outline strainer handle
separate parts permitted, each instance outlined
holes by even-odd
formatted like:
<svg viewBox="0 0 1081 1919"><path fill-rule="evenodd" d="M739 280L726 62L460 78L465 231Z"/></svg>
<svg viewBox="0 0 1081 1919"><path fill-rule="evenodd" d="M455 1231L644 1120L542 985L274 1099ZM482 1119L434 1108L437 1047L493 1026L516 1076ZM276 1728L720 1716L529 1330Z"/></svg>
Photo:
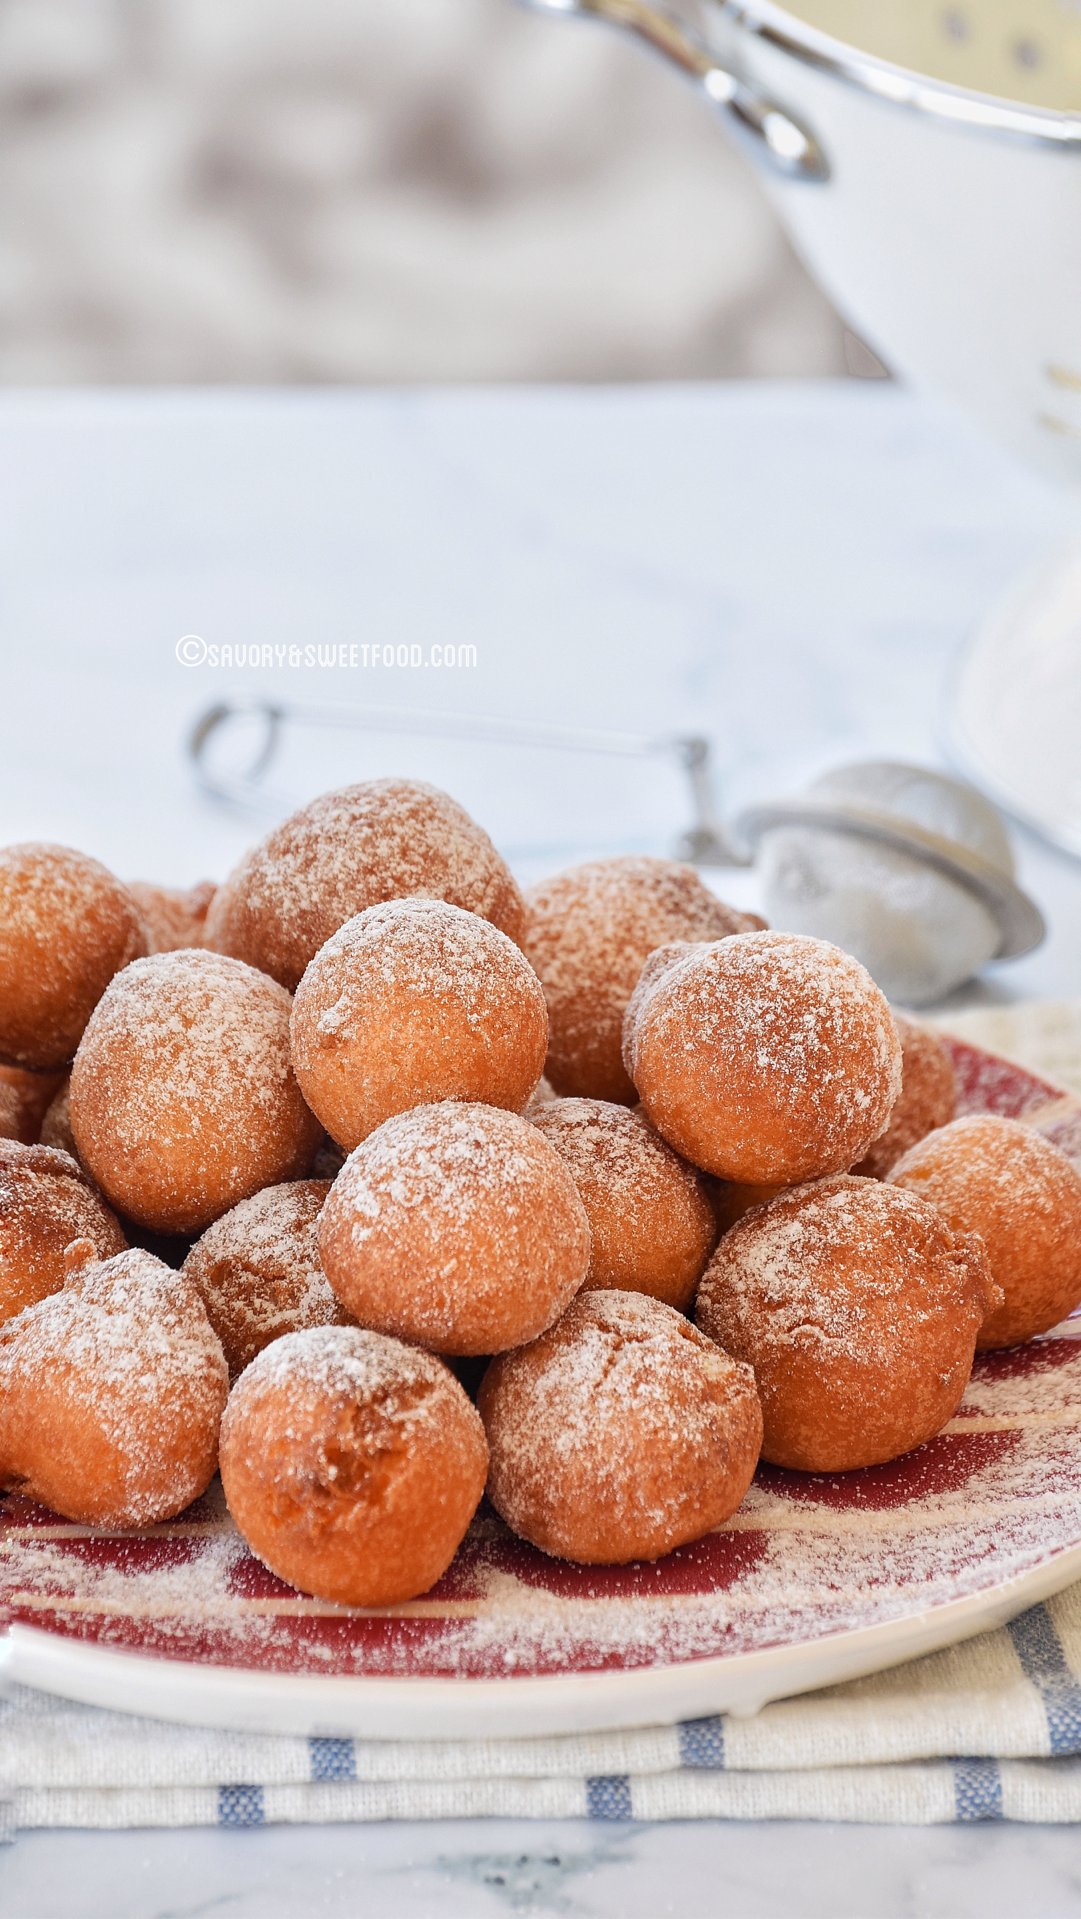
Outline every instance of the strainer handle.
<svg viewBox="0 0 1081 1919"><path fill-rule="evenodd" d="M829 179L829 165L817 138L790 112L724 66L684 22L665 9L642 0L524 0L533 10L553 15L589 17L602 20L634 35L693 79L714 105L728 113L760 146L774 168L787 177L819 182Z"/></svg>

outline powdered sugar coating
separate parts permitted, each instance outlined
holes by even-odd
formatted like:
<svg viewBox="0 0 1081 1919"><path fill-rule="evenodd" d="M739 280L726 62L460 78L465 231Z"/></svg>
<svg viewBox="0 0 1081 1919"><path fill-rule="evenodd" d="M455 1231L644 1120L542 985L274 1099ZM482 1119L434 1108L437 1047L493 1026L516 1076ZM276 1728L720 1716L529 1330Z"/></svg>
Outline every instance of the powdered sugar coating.
<svg viewBox="0 0 1081 1919"><path fill-rule="evenodd" d="M199 947L203 945L208 910L217 889L214 882L203 881L188 889L166 888L147 881L131 881L127 889L135 901L147 928L149 954Z"/></svg>
<svg viewBox="0 0 1081 1919"><path fill-rule="evenodd" d="M418 1108L389 1120L355 1150L335 1182L320 1219L319 1242L324 1268L335 1292L360 1323L440 1352L466 1356L500 1351L534 1337L558 1317L582 1283L589 1265L589 1224L571 1175L558 1155L531 1123L505 1111L477 1104L446 1102Z"/></svg>
<svg viewBox="0 0 1081 1919"><path fill-rule="evenodd" d="M716 940L761 924L753 915L740 914L713 895L690 866L656 857L624 856L581 864L527 889L528 922L523 946L543 985L548 1005L551 1033L546 1074L557 1093L632 1104L637 1096L619 1055L623 1014L648 953L674 940Z"/></svg>
<svg viewBox="0 0 1081 1919"><path fill-rule="evenodd" d="M231 1379L235 1379L263 1348L289 1334L316 1326L353 1324L352 1318L336 1299L323 1272L318 1251L317 1222L331 1182L311 1178L272 1186L246 1199L207 1229L190 1251L181 1270L195 1284L225 1354Z"/></svg>
<svg viewBox="0 0 1081 1919"><path fill-rule="evenodd" d="M418 1105L461 1098L520 1112L541 1078L548 1038L547 1012L539 981L517 946L488 921L440 900L409 898L379 904L347 921L313 957L297 989L291 1024L294 1067L304 1095L333 1138L349 1151L390 1116Z"/></svg>
<svg viewBox="0 0 1081 1919"><path fill-rule="evenodd" d="M431 1355L364 1329L323 1327L289 1335L270 1346L250 1365L233 1390L222 1426L220 1467L229 1508L252 1549L274 1571L302 1590L350 1605L379 1605L407 1599L428 1589L447 1567L483 1494L488 1449L479 1417L446 1367Z"/></svg>
<svg viewBox="0 0 1081 1919"><path fill-rule="evenodd" d="M134 1248L101 1263L82 1266L59 1292L31 1307L0 1329L0 1482L81 1523L124 1529L149 1525L179 1512L204 1490L215 1470L218 1428L227 1393L226 1363L194 1286L146 1252Z"/></svg>
<svg viewBox="0 0 1081 1919"><path fill-rule="evenodd" d="M760 931L693 948L664 966L628 1016L625 1052L645 1109L657 1129L685 1158L710 1173L745 1185L790 1184L849 1168L884 1130L901 1087L901 1049L888 1004L863 967L835 946L802 936Z"/></svg>
<svg viewBox="0 0 1081 1919"><path fill-rule="evenodd" d="M893 1015L902 1049L902 1086L887 1127L853 1171L868 1177L882 1178L910 1148L929 1133L948 1124L955 1116L957 1101L957 1078L952 1059L938 1033L895 1011Z"/></svg>
<svg viewBox="0 0 1081 1919"><path fill-rule="evenodd" d="M1006 1298L979 1330L978 1351L1016 1344L1055 1325L1081 1303L1081 1176L1059 1148L1020 1121L985 1114L966 1116L926 1136L890 1170L890 1182L929 1201L954 1231L979 1233L986 1246L991 1270Z"/></svg>
<svg viewBox="0 0 1081 1919"><path fill-rule="evenodd" d="M492 1450L488 1496L512 1529L548 1553L582 1563L611 1564L654 1558L705 1534L735 1511L748 1489L758 1458L762 1424L752 1371L722 1352L672 1308L636 1293L607 1290L581 1293L555 1327L530 1345L492 1361L477 1398Z"/></svg>
<svg viewBox="0 0 1081 1919"><path fill-rule="evenodd" d="M695 1320L719 1344L754 1367L765 1423L763 1457L778 1465L811 1471L840 1471L890 1460L934 1435L954 1413L968 1382L979 1325L997 1297L981 1243L973 1235L954 1237L934 1208L893 1186L840 1174L792 1189L746 1216L722 1238L699 1287Z"/></svg>
<svg viewBox="0 0 1081 1919"><path fill-rule="evenodd" d="M315 953L347 920L382 900L410 896L443 899L487 919L516 941L521 935L525 907L515 881L487 835L451 797L424 782L383 778L324 794L291 816L248 853L215 896L207 921L207 945L259 967L292 991Z"/></svg>
<svg viewBox="0 0 1081 1919"><path fill-rule="evenodd" d="M695 952L701 952L716 942L678 940L665 943L647 955L626 1006L621 1029L621 1054L627 1073L633 1084L636 1056L635 1038L640 1010L664 974L681 964Z"/></svg>
<svg viewBox="0 0 1081 1919"><path fill-rule="evenodd" d="M453 1377L440 1359L426 1351L364 1328L323 1326L287 1335L263 1351L233 1390L222 1428L222 1444L233 1443L237 1425L247 1409L288 1388L297 1400L315 1406L332 1399L346 1404L378 1407L389 1423L402 1428L406 1435L432 1412L424 1406L431 1393L441 1394Z"/></svg>
<svg viewBox="0 0 1081 1919"><path fill-rule="evenodd" d="M4 1142L0 1147L0 1321L7 1320L65 1285L64 1251L70 1242L81 1239L91 1240L99 1260L124 1251L127 1242L116 1218L91 1187L79 1167L62 1152Z"/></svg>
<svg viewBox="0 0 1081 1919"><path fill-rule="evenodd" d="M93 1182L74 1156L64 1150L43 1142L28 1145L20 1141L0 1141L0 1171L32 1172L48 1176L70 1178L93 1190Z"/></svg>
<svg viewBox="0 0 1081 1919"><path fill-rule="evenodd" d="M115 973L148 950L146 929L128 890L100 863L70 848L44 843L27 843L0 849L0 1052L10 1063L34 1069L61 1069L70 1060L94 1008Z"/></svg>
<svg viewBox="0 0 1081 1919"><path fill-rule="evenodd" d="M701 1176L667 1145L643 1116L625 1106L597 1100L563 1099L538 1107L531 1120L568 1165L589 1219L592 1241L591 1261L584 1287L644 1293L680 1310L687 1308L718 1235Z"/></svg>
<svg viewBox="0 0 1081 1919"><path fill-rule="evenodd" d="M238 961L205 951L186 950L138 960L112 983L86 1029L71 1076L70 1120L80 1156L113 1204L124 1214L155 1231L195 1234L255 1190L306 1173L321 1136L320 1126L303 1100L292 1071L289 1046L290 996L271 979Z"/></svg>

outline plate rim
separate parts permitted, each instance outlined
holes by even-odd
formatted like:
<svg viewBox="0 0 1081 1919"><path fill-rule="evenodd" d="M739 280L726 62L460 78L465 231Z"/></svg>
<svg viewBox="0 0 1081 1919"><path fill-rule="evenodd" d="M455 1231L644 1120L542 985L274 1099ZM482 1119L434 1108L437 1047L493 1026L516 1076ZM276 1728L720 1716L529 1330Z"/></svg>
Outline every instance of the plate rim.
<svg viewBox="0 0 1081 1919"><path fill-rule="evenodd" d="M0 1690L19 1683L88 1705L179 1723L225 1730L381 1740L552 1736L611 1731L718 1715L753 1717L769 1703L889 1669L995 1629L1081 1578L1081 1538L1022 1574L923 1611L790 1645L642 1668L502 1678L296 1674L157 1657L92 1643L13 1620L0 1643Z"/></svg>

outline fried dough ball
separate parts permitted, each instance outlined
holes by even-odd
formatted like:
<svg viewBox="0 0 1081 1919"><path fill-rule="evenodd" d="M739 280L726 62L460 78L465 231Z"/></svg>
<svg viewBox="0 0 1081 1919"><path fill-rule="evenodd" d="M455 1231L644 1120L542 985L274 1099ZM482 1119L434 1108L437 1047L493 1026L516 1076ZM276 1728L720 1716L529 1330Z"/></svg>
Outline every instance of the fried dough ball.
<svg viewBox="0 0 1081 1919"><path fill-rule="evenodd" d="M528 918L523 947L545 990L551 1028L546 1074L556 1093L634 1105L637 1095L620 1056L623 1013L648 953L674 940L717 940L761 924L755 916L742 914L719 900L688 865L652 857L622 856L579 865L527 889Z"/></svg>
<svg viewBox="0 0 1081 1919"><path fill-rule="evenodd" d="M418 1108L390 1119L355 1150L335 1182L319 1221L319 1245L323 1266L334 1292L359 1323L439 1352L461 1356L496 1353L534 1338L562 1313L587 1275L590 1250L589 1223L573 1180L562 1159L531 1123L506 1111L478 1104L448 1102Z"/></svg>
<svg viewBox="0 0 1081 1919"><path fill-rule="evenodd" d="M42 1145L62 1150L78 1162L78 1153L71 1128L70 1113L70 1075L66 1075L62 1080L46 1110L41 1126L39 1138Z"/></svg>
<svg viewBox="0 0 1081 1919"><path fill-rule="evenodd" d="M541 985L517 946L484 918L438 900L408 898L374 906L346 922L311 960L297 989L291 1021L293 1064L302 1092L335 1141L350 1151L387 1118L413 1107L456 1098L521 1112L541 1078L548 1038L547 1014Z"/></svg>
<svg viewBox="0 0 1081 1919"><path fill-rule="evenodd" d="M956 1114L957 1082L952 1057L938 1034L895 1011L893 1015L902 1049L902 1087L885 1132L872 1145L865 1157L850 1170L864 1176L884 1179L894 1164L914 1145L932 1131L947 1125Z"/></svg>
<svg viewBox="0 0 1081 1919"><path fill-rule="evenodd" d="M664 1142L645 1118L624 1106L597 1100L562 1099L540 1107L532 1116L533 1123L563 1159L573 1177L588 1218L593 1248L584 1287L638 1293L654 1297L681 1311L688 1307L718 1235L701 1176Z"/></svg>
<svg viewBox="0 0 1081 1919"><path fill-rule="evenodd" d="M30 1145L38 1142L46 1113L57 1091L65 1082L65 1075L57 1073L33 1072L18 1068L0 1066L0 1135Z"/></svg>
<svg viewBox="0 0 1081 1919"><path fill-rule="evenodd" d="M130 892L99 862L63 846L28 842L0 850L0 1052L10 1064L36 1070L61 1070L69 1063L92 1012L114 975L148 950L146 929Z"/></svg>
<svg viewBox="0 0 1081 1919"><path fill-rule="evenodd" d="M148 950L150 954L200 947L205 944L205 929L208 910L217 889L213 882L204 881L187 890L165 888L149 882L128 882L128 890L136 902L148 931Z"/></svg>
<svg viewBox="0 0 1081 1919"><path fill-rule="evenodd" d="M703 1170L740 1184L785 1186L849 1168L884 1130L901 1088L901 1048L887 1001L859 962L830 944L799 935L761 931L656 955L626 1013L624 1055L650 1120L681 1155Z"/></svg>
<svg viewBox="0 0 1081 1919"><path fill-rule="evenodd" d="M323 1272L318 1253L317 1222L331 1182L310 1178L269 1187L245 1200L209 1227L190 1251L181 1270L197 1288L211 1324L222 1345L232 1381L268 1344L288 1334L321 1325L343 1325L356 1323L336 1299Z"/></svg>
<svg viewBox="0 0 1081 1919"><path fill-rule="evenodd" d="M395 898L413 896L442 899L489 921L515 941L521 938L525 907L515 880L487 835L452 798L424 782L383 778L327 793L295 813L248 853L215 896L207 918L206 945L258 967L293 992L315 953L344 923L370 906Z"/></svg>
<svg viewBox="0 0 1081 1919"><path fill-rule="evenodd" d="M556 1325L530 1345L492 1360L477 1397L491 1452L489 1498L512 1530L551 1555L585 1564L622 1564L634 1560L653 1560L715 1528L740 1506L756 1468L762 1433L762 1418L752 1370L732 1359L670 1307L634 1292L583 1291Z"/></svg>
<svg viewBox="0 0 1081 1919"><path fill-rule="evenodd" d="M32 1147L6 1141L0 1144L0 1322L8 1319L63 1287L66 1275L64 1252L72 1241L89 1240L96 1257L103 1260L126 1249L127 1242L116 1218L90 1185L78 1164L65 1153L40 1146Z"/></svg>
<svg viewBox="0 0 1081 1919"><path fill-rule="evenodd" d="M70 1120L81 1159L118 1211L156 1232L194 1235L260 1188L306 1173L322 1136L321 1128L303 1100L289 1061L289 995L271 979L238 961L208 952L188 950L141 959L113 982L93 1016L80 1045L71 1078Z"/></svg>
<svg viewBox="0 0 1081 1919"><path fill-rule="evenodd" d="M763 1458L779 1466L815 1472L842 1471L889 1461L928 1440L952 1417L968 1383L979 1325L999 1296L977 1236L953 1234L933 1207L894 1186L842 1174L793 1189L748 1215L722 1238L699 1287L695 1320L710 1337L754 1369L764 1417Z"/></svg>
<svg viewBox="0 0 1081 1919"><path fill-rule="evenodd" d="M143 1527L175 1516L204 1491L216 1468L219 1424L227 1395L227 1368L218 1343L192 1285L143 1250L131 1249L105 1261L77 1265L63 1288L0 1327L0 1487L21 1493L79 1524L118 1529Z"/></svg>
<svg viewBox="0 0 1081 1919"><path fill-rule="evenodd" d="M743 1184L722 1180L711 1180L707 1189L719 1233L725 1233L751 1210L767 1203L787 1189L784 1185L767 1184L757 1185Z"/></svg>
<svg viewBox="0 0 1081 1919"><path fill-rule="evenodd" d="M233 1389L221 1429L221 1472L229 1511L254 1554L278 1576L304 1591L344 1605L379 1606L405 1601L427 1591L449 1566L483 1493L489 1456L480 1417L446 1366L431 1355L369 1330L325 1327L287 1335L256 1357Z"/></svg>
<svg viewBox="0 0 1081 1919"><path fill-rule="evenodd" d="M1055 1145L1017 1120L983 1114L959 1118L920 1141L890 1170L888 1181L930 1202L954 1232L978 1232L986 1247L991 1271L1005 1298L987 1318L976 1341L979 1352L1017 1344L1053 1327L1081 1302L1081 1174Z"/></svg>

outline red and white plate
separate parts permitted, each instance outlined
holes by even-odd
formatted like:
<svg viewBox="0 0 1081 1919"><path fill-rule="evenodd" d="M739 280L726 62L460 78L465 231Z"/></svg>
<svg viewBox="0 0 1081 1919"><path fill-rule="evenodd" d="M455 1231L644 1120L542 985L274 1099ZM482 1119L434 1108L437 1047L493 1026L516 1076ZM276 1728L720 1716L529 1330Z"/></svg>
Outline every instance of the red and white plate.
<svg viewBox="0 0 1081 1919"><path fill-rule="evenodd" d="M484 1507L446 1576L425 1597L394 1607L354 1611L302 1596L269 1573L249 1554L218 1497L208 1495L175 1521L135 1534L109 1535L72 1525L14 1495L0 1501L0 1656L5 1676L76 1699L178 1721L243 1729L392 1738L519 1736L664 1722L721 1711L752 1712L766 1701L890 1666L999 1624L1081 1576L1081 1321L1031 1345L978 1359L959 1413L936 1439L890 1465L839 1475L806 1475L762 1467L741 1510L714 1533L656 1563L608 1569L572 1567L524 1546ZM963 1109L1024 1117L1081 1161L1081 1102L1011 1064L953 1040Z"/></svg>

